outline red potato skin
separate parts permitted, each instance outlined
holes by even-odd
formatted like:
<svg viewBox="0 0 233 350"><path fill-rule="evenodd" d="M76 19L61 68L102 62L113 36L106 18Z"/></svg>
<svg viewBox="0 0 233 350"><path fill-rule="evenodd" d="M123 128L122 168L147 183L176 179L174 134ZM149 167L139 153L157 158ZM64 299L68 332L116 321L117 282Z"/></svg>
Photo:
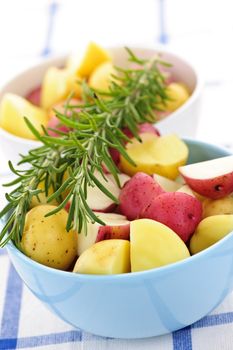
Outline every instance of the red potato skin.
<svg viewBox="0 0 233 350"><path fill-rule="evenodd" d="M168 192L160 195L153 199L153 200L141 214L141 218L148 218L159 222L164 224L170 228L185 242L187 242L195 230L202 218L202 205L200 201L192 196L185 193L179 192Z"/></svg>
<svg viewBox="0 0 233 350"><path fill-rule="evenodd" d="M165 192L155 180L150 176L142 172L139 172L133 176L124 186L121 191L119 198L119 205L118 209L122 214L126 216L128 220L133 220L139 218L141 213L150 203L154 198L161 194Z"/></svg>
<svg viewBox="0 0 233 350"><path fill-rule="evenodd" d="M141 123L143 124L138 124L138 132L139 134L146 133L151 133L157 135L155 136L160 136L160 132L159 131L156 127L149 123ZM120 154L118 150L113 148L109 148L109 152L113 160L116 165L119 165L120 159ZM125 128L121 131L123 131L125 135L129 138L133 138L134 136L131 131L127 128ZM127 143L126 141L125 144Z"/></svg>
<svg viewBox="0 0 233 350"><path fill-rule="evenodd" d="M232 193L233 191L233 172L231 172L231 173L211 179L207 179L203 180L199 179L192 179L182 175L189 187L196 192L201 195L211 199L220 199Z"/></svg>
<svg viewBox="0 0 233 350"><path fill-rule="evenodd" d="M64 208L68 213L71 205L71 201L68 201L65 206Z"/></svg>
<svg viewBox="0 0 233 350"><path fill-rule="evenodd" d="M30 102L35 105L38 106L40 106L41 94L41 86L38 86L38 87L34 89L27 94L25 98Z"/></svg>
<svg viewBox="0 0 233 350"><path fill-rule="evenodd" d="M129 240L130 234L130 224L125 224L127 225L109 226L111 225L102 226L99 228L97 236L96 241L97 242L104 240L111 239L120 239Z"/></svg>

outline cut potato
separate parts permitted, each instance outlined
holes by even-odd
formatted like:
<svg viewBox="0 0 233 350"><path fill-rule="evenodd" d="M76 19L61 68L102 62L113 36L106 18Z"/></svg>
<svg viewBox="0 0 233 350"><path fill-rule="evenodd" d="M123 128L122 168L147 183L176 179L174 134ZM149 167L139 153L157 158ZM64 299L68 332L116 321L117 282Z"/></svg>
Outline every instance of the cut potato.
<svg viewBox="0 0 233 350"><path fill-rule="evenodd" d="M183 187L180 183L169 179L163 176L156 174L154 174L153 177L156 182L162 187L164 191L170 192L174 192L178 190L182 187Z"/></svg>
<svg viewBox="0 0 233 350"><path fill-rule="evenodd" d="M71 229L68 233L66 230L66 226L68 215L64 209L55 214L47 217L44 216L56 208L56 206L48 205L39 205L27 212L24 230L21 243L22 251L32 259L44 265L58 269L67 270L75 258L77 249L77 234Z"/></svg>
<svg viewBox="0 0 233 350"><path fill-rule="evenodd" d="M87 203L90 208L95 211L106 212L110 212L115 208L116 204L113 200L114 199L109 198L106 194L102 192L98 186L94 185L93 187L88 185L87 190ZM117 199L118 199L120 193L120 189L114 180L113 182L111 178L108 174L106 174L104 179L100 172L96 171L95 171L94 175L101 184Z"/></svg>
<svg viewBox="0 0 233 350"><path fill-rule="evenodd" d="M122 189L126 183L130 180L130 177L127 175L123 173L119 173L121 174L118 174L118 178L120 183L120 188ZM116 183L116 181L113 175L112 174L108 174L108 177L112 182Z"/></svg>
<svg viewBox="0 0 233 350"><path fill-rule="evenodd" d="M81 77L88 78L96 68L97 67L101 64L107 61L111 61L112 60L110 54L104 49L95 43L94 42L90 42L86 49L85 53L80 53L76 55L71 56L68 60L67 65L68 70L75 73L77 75Z"/></svg>
<svg viewBox="0 0 233 350"><path fill-rule="evenodd" d="M178 192L180 192L188 194L194 197L196 197L194 193L191 188L187 185L184 185L180 187L177 191Z"/></svg>
<svg viewBox="0 0 233 350"><path fill-rule="evenodd" d="M35 137L29 129L23 117L27 117L28 119L38 131L41 135L43 132L41 125L46 127L48 122L48 117L46 112L42 109L38 107L33 105L24 98L11 93L6 93L3 97L0 106L0 126L5 130L19 137L30 139L35 139Z"/></svg>
<svg viewBox="0 0 233 350"><path fill-rule="evenodd" d="M131 271L134 272L146 270L170 264L186 258L190 256L189 252L186 246L176 233L166 226L153 220L145 219L131 221L130 243L131 263Z"/></svg>
<svg viewBox="0 0 233 350"><path fill-rule="evenodd" d="M89 81L89 86L95 89L100 91L107 92L109 91L110 83L110 82L114 80L112 76L113 74L116 75L116 72L113 66L112 62L104 62L95 69L91 75Z"/></svg>
<svg viewBox="0 0 233 350"><path fill-rule="evenodd" d="M129 240L129 233L130 229L129 224L125 216L114 213L101 213L95 212L95 215L102 220L106 224L104 226L96 222L92 223L92 222L87 223L87 233L85 233L83 229L78 235L78 248L77 252L79 256L87 249L95 243L102 240L111 239L125 239Z"/></svg>
<svg viewBox="0 0 233 350"><path fill-rule="evenodd" d="M167 135L159 137L155 135L146 133L140 135L142 142L140 142L133 137L132 142L126 145L126 151L136 164L136 167L129 163L121 154L120 159L120 167L122 171L131 176L140 171L151 175L155 173L173 180L178 176L178 168L186 163L188 156L188 149L185 143L175 135Z"/></svg>
<svg viewBox="0 0 233 350"><path fill-rule="evenodd" d="M79 98L81 95L81 86L78 82L79 78L67 70L63 69L60 69L56 67L49 67L45 75L42 83L41 100L41 106L46 109L50 108L54 105L66 99L71 92L74 92L74 96Z"/></svg>
<svg viewBox="0 0 233 350"><path fill-rule="evenodd" d="M78 259L75 265L73 272L77 273L86 274L97 274L101 275L106 274L108 275L113 274L117 274L130 272L130 245L129 241L125 240L115 239L110 239L108 240L104 240L96 243L86 250L83 253Z"/></svg>
<svg viewBox="0 0 233 350"><path fill-rule="evenodd" d="M233 192L233 155L228 156L200 162L180 167L179 170L186 182L191 188L194 191L203 196L207 197L211 199L219 199L225 197Z"/></svg>
<svg viewBox="0 0 233 350"><path fill-rule="evenodd" d="M42 84L41 99L41 106L46 109L63 100L67 97L68 93L67 72L66 70L57 68L58 67L50 67L44 76Z"/></svg>

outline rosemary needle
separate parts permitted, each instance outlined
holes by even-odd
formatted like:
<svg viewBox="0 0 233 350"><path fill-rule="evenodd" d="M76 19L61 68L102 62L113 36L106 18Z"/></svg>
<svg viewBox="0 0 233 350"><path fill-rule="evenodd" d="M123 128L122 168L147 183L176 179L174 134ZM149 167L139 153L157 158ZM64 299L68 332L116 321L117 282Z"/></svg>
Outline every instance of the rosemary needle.
<svg viewBox="0 0 233 350"><path fill-rule="evenodd" d="M28 164L28 170L17 170L9 163L12 172L16 175L16 179L9 185L18 185L13 191L5 196L8 203L0 213L0 217L8 215L6 223L0 234L0 246L4 246L11 239L20 250L20 243L24 228L26 214L30 207L30 203L33 197L38 197L39 193L44 192L48 196L49 188L53 188L53 194L47 199L48 203L55 198L59 202L58 206L47 215L52 215L66 206L67 200L71 200L67 223L67 231L73 228L79 232L87 227L87 221L103 223L95 214L87 204L87 186L97 186L108 196L117 203L117 199L113 196L95 176L95 171L99 171L104 178L102 167L103 163L107 166L117 181L119 171L112 159L109 152L109 147L115 148L133 164L134 164L125 151L124 142L127 138L121 131L123 127L128 127L132 134L140 140L137 131L137 124L145 122L154 123L156 118L155 108L167 100L164 77L159 69L159 65L168 65L156 59L150 60L142 60L134 55L130 49L126 48L130 61L137 65L137 69L130 69L116 68L119 74L111 83L109 92L94 91L83 82L83 91L85 104L73 107L68 99L64 114L56 112L57 116L62 124L73 129L67 134L60 132L58 137L50 137L46 131L42 137L29 121L25 118L27 125L38 140L44 144L40 147L32 150L23 157L19 164ZM38 184L44 182L44 189L38 189ZM75 108L80 108L80 112L76 113ZM66 114L69 109L69 118Z"/></svg>

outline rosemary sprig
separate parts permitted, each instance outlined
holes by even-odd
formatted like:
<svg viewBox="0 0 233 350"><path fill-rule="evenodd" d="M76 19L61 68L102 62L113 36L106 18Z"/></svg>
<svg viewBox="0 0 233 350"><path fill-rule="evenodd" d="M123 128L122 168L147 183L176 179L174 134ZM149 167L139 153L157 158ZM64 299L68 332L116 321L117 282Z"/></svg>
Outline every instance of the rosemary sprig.
<svg viewBox="0 0 233 350"><path fill-rule="evenodd" d="M0 214L0 218L8 213L8 219L0 235L0 246L4 246L9 240L13 240L16 245L20 250L20 243L24 227L26 214L30 207L31 200L35 196L39 199L38 194L44 191L47 196L52 186L54 192L48 199L48 203L54 199L58 200L59 205L47 215L51 215L65 207L68 201L71 200L67 224L67 231L73 228L79 232L83 229L85 230L89 221L103 223L87 205L87 186L98 186L103 192L117 203L117 199L101 184L95 175L96 170L104 176L102 164L106 165L118 183L118 170L109 153L109 147L116 148L130 163L134 164L127 154L124 147L124 141L128 139L122 131L122 127L128 127L133 134L140 140L137 131L137 124L145 122L154 123L156 106L167 101L164 78L158 67L159 64L167 65L156 58L152 60L142 60L134 55L131 50L127 49L130 61L138 65L138 69L128 69L116 68L119 74L112 82L108 93L93 90L84 83L83 88L85 105L73 106L67 101L64 114L55 112L61 123L72 129L67 135L61 132L59 138L49 136L47 132L42 137L29 121L25 118L27 125L36 137L44 144L40 147L32 150L23 157L19 164L29 164L28 170L17 170L9 163L12 172L16 175L16 179L8 185L17 185L11 193L5 195L8 203ZM44 189L37 189L40 182L44 182ZM80 108L80 112L76 113L75 108ZM70 117L66 116L69 110Z"/></svg>

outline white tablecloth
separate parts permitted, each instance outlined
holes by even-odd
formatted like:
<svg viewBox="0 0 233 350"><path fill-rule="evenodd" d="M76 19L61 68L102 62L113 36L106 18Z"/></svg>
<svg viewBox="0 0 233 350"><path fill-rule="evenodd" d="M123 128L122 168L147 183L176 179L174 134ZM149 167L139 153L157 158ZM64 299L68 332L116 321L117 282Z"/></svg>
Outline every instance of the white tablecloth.
<svg viewBox="0 0 233 350"><path fill-rule="evenodd" d="M141 45L164 45L193 61L205 79L205 83L200 121L197 137L208 141L226 145L232 145L233 91L233 48L232 41L233 27L232 22L233 4L230 0L213 1L189 0L140 0L136 1L126 0L110 1L106 0L64 1L53 1L9 0L0 2L0 37L1 47L0 84L25 67L51 54L68 52L86 44L89 40L93 40L105 46L122 45L134 46ZM143 340L113 340L94 336L70 327L47 310L22 283L9 261L5 251L0 250L0 349L14 349L18 348L29 349L70 349L95 350L116 349L127 350L131 349L186 350L233 350L233 294L229 295L214 312L192 326L169 335ZM2 174L6 171L3 149L0 158L0 183L6 182L9 178L5 178ZM4 203L4 192L0 190L0 208Z"/></svg>

